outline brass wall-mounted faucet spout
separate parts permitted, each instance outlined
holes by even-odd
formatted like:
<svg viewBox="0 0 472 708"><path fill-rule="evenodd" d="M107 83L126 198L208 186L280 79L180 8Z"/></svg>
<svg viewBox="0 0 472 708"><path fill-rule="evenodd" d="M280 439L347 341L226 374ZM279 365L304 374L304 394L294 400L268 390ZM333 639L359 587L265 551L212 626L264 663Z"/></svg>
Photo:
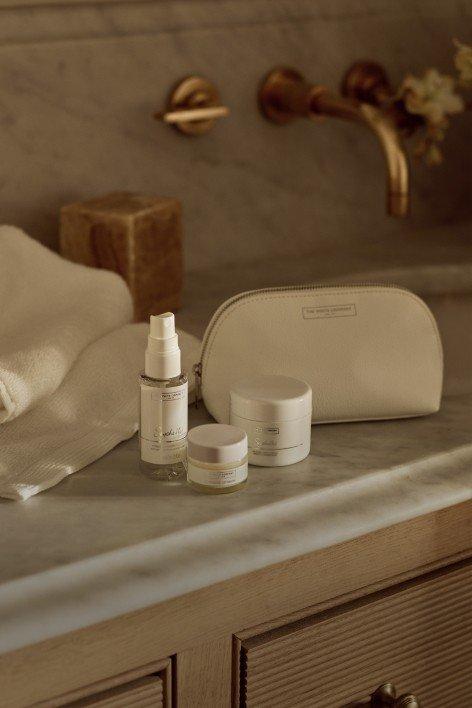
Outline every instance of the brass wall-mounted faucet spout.
<svg viewBox="0 0 472 708"><path fill-rule="evenodd" d="M288 68L277 68L268 75L260 88L259 98L261 109L266 117L274 123L285 124L298 117L304 117L315 120L328 116L362 123L374 133L380 144L385 158L387 169L387 213L396 217L405 217L409 210L409 169L406 154L401 141L400 132L395 112L384 108L391 93L389 85L382 68L369 62L354 65L344 79L342 91L344 95L333 95L324 86L309 84L298 71Z"/></svg>

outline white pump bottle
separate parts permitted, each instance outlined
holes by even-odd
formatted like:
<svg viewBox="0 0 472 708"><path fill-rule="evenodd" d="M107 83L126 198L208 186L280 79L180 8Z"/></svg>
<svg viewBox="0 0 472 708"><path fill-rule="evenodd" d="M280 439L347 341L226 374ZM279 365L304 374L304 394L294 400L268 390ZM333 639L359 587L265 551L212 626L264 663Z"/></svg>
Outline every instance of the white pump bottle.
<svg viewBox="0 0 472 708"><path fill-rule="evenodd" d="M140 447L141 469L153 478L163 480L174 480L185 476L185 466L188 424L188 376L181 371L181 358L177 335L175 331L175 318L171 312L150 317L150 328L145 356L145 371L140 376Z"/></svg>

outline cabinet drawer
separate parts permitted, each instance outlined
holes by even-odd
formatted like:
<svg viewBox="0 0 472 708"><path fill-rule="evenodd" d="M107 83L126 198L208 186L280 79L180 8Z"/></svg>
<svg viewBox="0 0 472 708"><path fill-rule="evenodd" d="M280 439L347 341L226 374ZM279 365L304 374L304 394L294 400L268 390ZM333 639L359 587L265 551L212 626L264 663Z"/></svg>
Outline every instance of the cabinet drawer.
<svg viewBox="0 0 472 708"><path fill-rule="evenodd" d="M66 703L69 708L81 708L86 706L90 708L128 708L140 706L141 707L164 708L164 684L162 678L158 675L141 678L120 686L96 693L89 697Z"/></svg>
<svg viewBox="0 0 472 708"><path fill-rule="evenodd" d="M92 708L171 708L171 662L169 658L147 666L95 683L40 704L36 704L37 708Z"/></svg>
<svg viewBox="0 0 472 708"><path fill-rule="evenodd" d="M239 661L239 685L240 705L250 708L292 708L336 708L367 699L379 685L389 681L396 685L397 693L414 693L421 702L422 708L455 708L472 704L472 562L466 561L338 607L276 629L242 640Z"/></svg>

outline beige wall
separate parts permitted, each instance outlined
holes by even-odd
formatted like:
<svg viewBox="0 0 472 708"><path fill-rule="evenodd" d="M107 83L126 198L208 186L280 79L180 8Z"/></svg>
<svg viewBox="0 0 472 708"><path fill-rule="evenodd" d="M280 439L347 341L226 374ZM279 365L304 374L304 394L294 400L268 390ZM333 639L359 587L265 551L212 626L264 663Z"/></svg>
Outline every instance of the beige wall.
<svg viewBox="0 0 472 708"><path fill-rule="evenodd" d="M452 68L452 37L472 41L472 6L457 0L160 0L153 2L55 2L0 0L0 221L18 224L49 246L57 247L57 211L62 204L117 189L138 190L181 198L185 212L187 269L194 270L229 262L300 253L341 253L371 244L386 251L420 237L426 261L429 245L428 226L445 225L434 230L435 243L446 250L464 236L464 229L455 226L472 217L472 114L456 119L445 144L446 162L440 169L413 167L413 215L408 221L397 222L384 216L384 177L382 157L373 137L360 127L331 120L319 126L302 122L283 128L270 125L259 116L254 95L261 76L274 65L284 63L298 67L314 80L336 86L348 65L355 59L369 57L383 62L394 80L432 64L449 72ZM204 138L187 138L152 120L151 113L163 103L169 87L188 73L202 73L216 82L233 113Z"/></svg>

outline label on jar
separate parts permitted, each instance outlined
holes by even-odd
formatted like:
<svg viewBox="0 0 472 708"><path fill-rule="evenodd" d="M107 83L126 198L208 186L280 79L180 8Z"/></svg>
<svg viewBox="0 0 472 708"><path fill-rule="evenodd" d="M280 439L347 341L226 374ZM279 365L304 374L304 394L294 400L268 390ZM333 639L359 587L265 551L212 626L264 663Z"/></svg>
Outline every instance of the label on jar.
<svg viewBox="0 0 472 708"><path fill-rule="evenodd" d="M311 416L307 415L300 419L282 422L272 421L266 422L249 420L236 415L231 410L230 423L247 431L250 456L268 457L275 460L286 455L290 451L302 450L310 442L311 426Z"/></svg>
<svg viewBox="0 0 472 708"><path fill-rule="evenodd" d="M295 450L300 447L302 447L302 443L293 446L280 449L275 448L271 448L266 442L264 446L260 446L260 443L256 440L253 447L250 450L251 454L256 455L276 457L283 455L287 451Z"/></svg>
<svg viewBox="0 0 472 708"><path fill-rule="evenodd" d="M220 488L233 486L245 481L248 473L247 466L247 462L237 466L227 469L211 469L200 467L189 460L188 463L187 474L189 481L206 486L211 487Z"/></svg>
<svg viewBox="0 0 472 708"><path fill-rule="evenodd" d="M146 462L163 465L177 463L184 461L186 456L186 443L188 423L188 383L184 383L170 388L163 388L141 384L140 439L140 449L141 459Z"/></svg>

